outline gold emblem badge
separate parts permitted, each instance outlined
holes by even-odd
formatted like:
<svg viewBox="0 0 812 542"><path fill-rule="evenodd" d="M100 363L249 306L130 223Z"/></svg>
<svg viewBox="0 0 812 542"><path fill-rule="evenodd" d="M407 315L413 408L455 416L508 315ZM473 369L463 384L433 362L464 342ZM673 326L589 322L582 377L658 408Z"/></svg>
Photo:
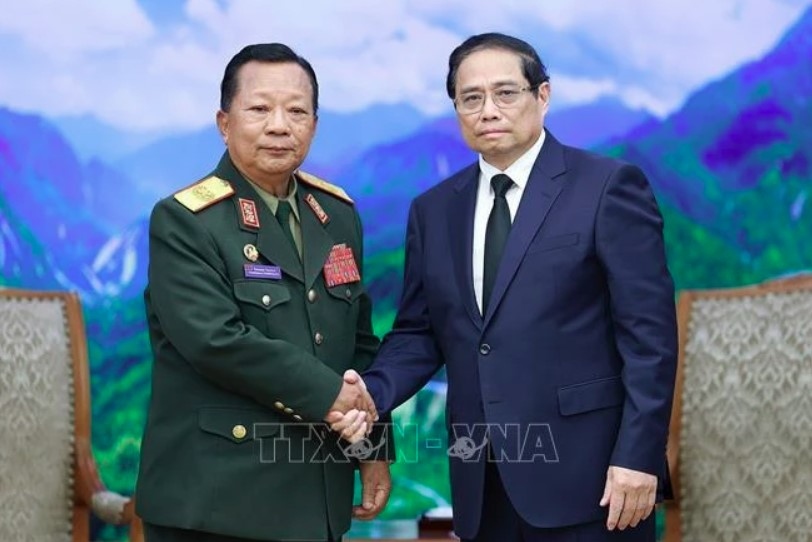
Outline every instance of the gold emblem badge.
<svg viewBox="0 0 812 542"><path fill-rule="evenodd" d="M199 185L192 188L192 194L204 203L212 200L216 197L214 192L205 185Z"/></svg>
<svg viewBox="0 0 812 542"><path fill-rule="evenodd" d="M254 245L250 244L246 244L243 249L243 253L248 260L255 263L258 259L259 254L257 249Z"/></svg>
<svg viewBox="0 0 812 542"><path fill-rule="evenodd" d="M210 176L176 193L174 197L177 201L193 212L198 212L234 194L234 189L228 182L215 176Z"/></svg>

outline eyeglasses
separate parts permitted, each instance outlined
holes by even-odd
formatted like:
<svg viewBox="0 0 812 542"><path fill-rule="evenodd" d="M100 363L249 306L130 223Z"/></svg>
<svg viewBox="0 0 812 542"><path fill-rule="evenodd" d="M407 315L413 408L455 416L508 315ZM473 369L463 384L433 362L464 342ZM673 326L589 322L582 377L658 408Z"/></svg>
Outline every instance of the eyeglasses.
<svg viewBox="0 0 812 542"><path fill-rule="evenodd" d="M500 87L491 93L491 98L494 104L501 109L504 108L509 108L517 106L522 93L528 91L534 91L539 87L535 86L527 86L522 88L514 87ZM465 115L478 113L483 109L486 100L487 94L483 92L470 92L462 95L453 102L458 112Z"/></svg>

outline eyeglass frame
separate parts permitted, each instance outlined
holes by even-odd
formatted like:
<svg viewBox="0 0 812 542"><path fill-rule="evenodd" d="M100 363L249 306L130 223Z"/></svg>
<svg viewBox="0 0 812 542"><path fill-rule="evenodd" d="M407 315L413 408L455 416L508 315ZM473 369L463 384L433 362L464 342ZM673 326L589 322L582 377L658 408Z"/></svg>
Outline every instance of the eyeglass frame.
<svg viewBox="0 0 812 542"><path fill-rule="evenodd" d="M509 109L515 107L519 102L518 97L516 102L508 104L500 103L496 97L498 92L501 90L506 90L505 86L501 86L490 92L486 91L482 92L483 97L481 106L477 110L467 111L460 111L458 103L459 98L455 98L452 102L457 112L462 115L471 115L479 113L483 110L488 97L490 94L491 100L496 107L500 109ZM536 85L529 85L516 89L515 91L518 95L528 91L537 91L541 87L543 83ZM477 91L466 93L467 95L479 93Z"/></svg>

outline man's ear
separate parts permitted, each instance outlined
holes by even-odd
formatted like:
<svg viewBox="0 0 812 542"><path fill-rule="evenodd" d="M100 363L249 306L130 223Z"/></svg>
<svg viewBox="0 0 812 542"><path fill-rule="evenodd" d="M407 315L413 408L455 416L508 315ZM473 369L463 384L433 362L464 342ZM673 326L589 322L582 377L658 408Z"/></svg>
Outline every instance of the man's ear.
<svg viewBox="0 0 812 542"><path fill-rule="evenodd" d="M549 103L551 96L551 86L549 82L543 82L539 87L539 97L545 105L549 105Z"/></svg>
<svg viewBox="0 0 812 542"><path fill-rule="evenodd" d="M221 136L227 147L228 141L229 117L227 113L221 110L218 110L216 114L216 123Z"/></svg>
<svg viewBox="0 0 812 542"><path fill-rule="evenodd" d="M549 82L545 82L540 85L538 95L538 99L540 100L541 104L542 115L545 115L548 111L550 103L551 91L551 87Z"/></svg>

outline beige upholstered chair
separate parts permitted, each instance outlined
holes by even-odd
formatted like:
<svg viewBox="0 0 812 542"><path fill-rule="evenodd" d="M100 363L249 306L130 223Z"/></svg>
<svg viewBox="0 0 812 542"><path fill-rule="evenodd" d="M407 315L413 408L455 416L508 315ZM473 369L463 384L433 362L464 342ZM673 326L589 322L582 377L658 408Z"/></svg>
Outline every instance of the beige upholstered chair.
<svg viewBox="0 0 812 542"><path fill-rule="evenodd" d="M86 340L80 303L77 295L66 293L50 293L0 289L0 540L42 542L89 541L89 511L106 521L118 524L130 524L132 540L141 540L140 523L135 517L131 500L106 490L98 475L90 447L90 400Z"/></svg>
<svg viewBox="0 0 812 542"><path fill-rule="evenodd" d="M677 499L666 505L666 542L765 542L812 541L812 276L806 275L738 289L682 292L678 304L681 350L668 453Z"/></svg>

